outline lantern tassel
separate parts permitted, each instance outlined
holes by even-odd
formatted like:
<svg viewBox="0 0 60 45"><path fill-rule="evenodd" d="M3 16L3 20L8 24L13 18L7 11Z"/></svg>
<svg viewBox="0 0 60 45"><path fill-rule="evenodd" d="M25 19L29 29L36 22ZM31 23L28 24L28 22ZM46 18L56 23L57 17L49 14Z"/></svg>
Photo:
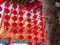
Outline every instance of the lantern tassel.
<svg viewBox="0 0 60 45"><path fill-rule="evenodd" d="M11 43L11 38L8 38L8 42L7 45L10 45Z"/></svg>

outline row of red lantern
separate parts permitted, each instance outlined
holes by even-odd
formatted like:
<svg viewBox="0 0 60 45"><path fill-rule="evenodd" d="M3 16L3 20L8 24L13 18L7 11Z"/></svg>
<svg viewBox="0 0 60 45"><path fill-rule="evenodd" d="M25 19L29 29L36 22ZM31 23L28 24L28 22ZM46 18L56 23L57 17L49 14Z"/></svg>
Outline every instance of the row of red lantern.
<svg viewBox="0 0 60 45"><path fill-rule="evenodd" d="M21 10L28 10L28 11L32 9L33 8L37 9L35 8L42 6L42 3L41 2L37 0L38 1L35 1L31 3L18 6L15 2L12 6L13 9L19 8L17 9ZM6 1L4 5L5 5L6 8L9 8L11 4L11 2L7 1ZM4 4L3 3L3 0L1 0L0 5ZM1 8L0 7L1 10L0 11L3 9ZM32 3L32 7L31 5ZM37 3L37 4L36 5L36 3Z"/></svg>
<svg viewBox="0 0 60 45"><path fill-rule="evenodd" d="M23 17L19 17L15 16L11 17L9 15L6 15L2 17L6 20L10 20L8 19L12 18L12 20L17 21L15 20L20 20L20 21L24 20ZM36 19L37 17L37 15L35 15L34 14L33 19ZM31 18L26 17L28 18L27 21L31 21ZM42 18L39 19L42 20ZM0 16L1 18L1 14ZM27 14L27 16L28 16L28 15Z"/></svg>
<svg viewBox="0 0 60 45"><path fill-rule="evenodd" d="M14 22L11 24L7 22L4 22L4 26L8 27L8 26L12 25L11 26L15 27L19 26L20 27L24 27L24 24L22 23L18 23L18 24ZM34 24L37 24L35 23L34 22L32 26L32 24L28 24L25 26L29 28L32 27L32 29L38 29L39 27L38 26L34 26ZM41 28L43 25L42 21L40 24Z"/></svg>
<svg viewBox="0 0 60 45"><path fill-rule="evenodd" d="M17 20L17 18L16 15L24 16L25 13L21 11L19 11L19 12L15 10L12 10L12 11L7 8L4 8L4 13L6 13L7 15L4 17L8 19L10 18L10 16L8 16L8 13L10 13L11 12L12 14L14 14L14 17L12 17L13 18L13 20ZM34 15L33 17L35 20L37 17L36 13L38 12L36 10L33 10L33 12L32 12ZM29 13L26 14L27 15L27 17L30 17L32 15ZM41 12L40 12L40 16L42 16ZM42 17L40 19L42 19ZM0 15L1 18L1 15ZM2 8L2 7L1 7ZM8 17L9 17L9 18ZM21 17L22 18L22 17Z"/></svg>
<svg viewBox="0 0 60 45"><path fill-rule="evenodd" d="M6 15L2 18L8 20L10 19L10 16ZM17 16L15 16L11 18L13 19L11 20L15 20L13 21L17 20ZM4 22L5 26L9 26L10 24L8 22ZM23 17L20 17L19 19L20 21L24 20ZM12 23L13 26L17 26L17 23L13 22L15 23ZM37 24L37 20L36 20L32 22L35 24ZM37 15L34 15L33 17L34 19L37 18ZM32 20L29 18L26 20L29 22ZM41 25L43 26L43 23L41 21L40 24ZM18 23L22 26L23 26L23 23ZM29 25L28 23L28 27L31 27L30 23ZM42 20L42 17L40 17L40 20ZM30 13L29 12L29 14L30 14Z"/></svg>
<svg viewBox="0 0 60 45"><path fill-rule="evenodd" d="M4 18L2 19L9 20L11 17L7 15L6 15L2 17ZM16 21L14 20L18 20L18 17L17 16L13 16L12 19L12 20ZM23 21L24 20L23 17L19 17L19 21ZM29 19L25 19L29 22L31 22L31 20L33 20L27 17ZM4 22L6 27L6 23L8 27L9 25L9 23L8 22ZM34 20L33 23L36 24L37 24L37 20ZM34 15L33 18L36 19L37 17L37 15ZM27 16L30 16L32 14L28 13ZM13 25L17 26L16 22L15 24L14 22ZM42 20L42 17L40 17L40 20ZM21 12L20 15L23 15ZM23 23L19 23L22 24L23 26ZM30 25L29 23L28 25ZM8 11L7 10L7 12L8 12ZM41 15L42 15L42 14L41 13ZM41 22L41 24L42 24L42 23Z"/></svg>
<svg viewBox="0 0 60 45"><path fill-rule="evenodd" d="M18 10L20 9L16 10L12 9L11 10L7 8L4 8L4 13L8 13L7 14L11 12L11 13L15 15L19 14L19 15L23 16L25 12L23 11ZM31 16L30 12L34 14L35 16L37 12L37 10L34 10L29 12L28 11L27 16L30 17ZM1 11L3 10L1 9L0 9ZM2 7L1 6L1 8L2 8ZM25 9L25 11L26 11L26 10ZM41 14L41 13L40 12L40 14Z"/></svg>
<svg viewBox="0 0 60 45"><path fill-rule="evenodd" d="M13 34L14 33L18 32L16 31L18 30L13 31L12 29ZM35 32L33 33L36 35L39 33ZM24 32L22 31L24 30L20 30L20 33ZM32 30L30 30L26 32L31 33L30 31ZM41 34L40 35L43 37ZM36 29L36 28L35 27L35 29ZM42 32L42 34L43 34L43 33ZM30 37L29 36L29 38L30 38Z"/></svg>
<svg viewBox="0 0 60 45"><path fill-rule="evenodd" d="M16 6L18 5L14 4L12 6L13 9L19 8L17 9L19 10L23 10L24 8L25 7L21 5L18 7ZM4 12L5 10L7 14L9 11L8 7L7 9L4 10ZM5 4L6 7L5 8L10 6L10 4L8 5L9 4ZM0 11L2 11L3 10L2 7L1 5L0 7ZM9 3L9 2L8 1L8 3Z"/></svg>
<svg viewBox="0 0 60 45"><path fill-rule="evenodd" d="M43 32L39 34L41 35L40 36L43 38L41 39L42 45L44 45L45 40L44 39L44 26L43 22L43 18L42 14L43 15L41 10L40 15L40 22L41 20L40 24L42 27L40 33L41 31Z"/></svg>
<svg viewBox="0 0 60 45"><path fill-rule="evenodd" d="M19 11L21 12L18 12L15 10L12 11L7 8L5 8L10 6L10 2L6 2L5 5L6 6L4 9L4 13L8 14L8 13L12 12L14 15L20 13L18 14L23 16L25 14L21 11L20 11L21 9L22 10L26 7L22 6L17 6L16 4L12 4L14 5L12 6L14 10L15 9L18 7L19 10L18 11ZM36 36L32 39L36 42L34 45L38 45L38 43L37 43L39 39L37 36L39 34L38 30L37 30L38 26L36 26L33 28L37 31L34 32L30 32L33 30L29 30L25 33L27 34L28 33L29 34L26 39L31 40L33 36L29 35L32 33ZM41 21L39 25L41 25L41 30L39 27L40 31L41 32L43 33L40 33L41 38L40 36L41 39L42 37L41 41L43 44L44 42L44 35L43 31L44 33L43 28L43 24L42 20L43 22L42 15L42 10L40 13L40 18L39 18ZM19 30L13 29L12 32L13 33L15 34L19 32L20 34L21 32L21 35L19 35L19 39L22 40L24 39L24 35L23 37L22 33L25 31L22 29ZM7 15L6 18L4 15L4 19L8 20L9 18L10 20L11 17ZM7 22L9 21L5 22L4 23L5 26L9 26L11 25ZM18 23L13 22L15 23L12 23L14 29L15 26L16 28L17 24ZM12 20L16 21L14 20L18 20L16 16L14 16L13 18L12 16ZM36 14L38 12L35 10L33 10L33 13ZM22 17L18 19L21 21L24 20ZM29 22L33 19L28 18L27 22L28 21ZM26 15L29 17L32 15L29 13ZM36 19L37 17L37 15L34 15L33 18ZM28 42L28 45L32 45L32 43L30 42ZM29 23L28 26L29 28L32 27ZM35 21L32 23L36 24L38 22ZM0 11L2 11L2 7L0 7ZM21 24L20 22L20 27L22 25L23 26L22 22ZM0 17L1 17L1 16L0 15ZM34 25L33 24L33 26L34 26ZM25 30L26 30L26 29L25 28Z"/></svg>
<svg viewBox="0 0 60 45"><path fill-rule="evenodd" d="M25 38L29 41L30 40L35 40L33 41L38 42L39 39L40 41L39 37L35 36L33 39L33 36L29 35ZM19 38L19 40L24 40L24 36L22 35L20 35Z"/></svg>
<svg viewBox="0 0 60 45"><path fill-rule="evenodd" d="M7 22L4 22L4 26L9 26L11 25ZM13 28L14 27L17 26L17 23L13 22L15 23L12 23ZM6 18L6 20L10 18L8 15L4 17ZM37 27L36 25L34 28L35 30L39 28ZM43 26L43 22L40 22L40 25ZM23 26L23 23L19 23L20 26ZM32 23L36 24L38 22L35 21ZM26 25L29 27L31 27L31 24ZM16 19L15 17L14 19ZM41 16L41 18L42 18L42 17ZM20 19L20 21L21 21L21 20Z"/></svg>
<svg viewBox="0 0 60 45"><path fill-rule="evenodd" d="M42 21L44 20L42 19L42 11L40 12L40 18L39 18L41 21L39 25L41 25L42 27L41 27L41 31L43 32L43 22ZM37 29L38 27L37 26L34 27L35 30L37 30L36 32L34 32L34 33L32 32L34 35L38 35L38 32L37 32L38 30ZM41 39L42 43L44 42L44 33L40 33L40 35L43 39ZM8 21L3 23L5 23L5 26L7 25L7 26L11 26L9 24ZM8 15L7 16L6 15L4 16L6 18L6 20L11 18ZM24 38L23 35L21 35L19 36L19 39L23 39ZM17 26L17 23L14 22L12 25L15 26L13 28ZM15 33L17 33L17 30L12 30L12 32L15 34ZM28 39L31 39L32 37L29 34ZM37 41L39 38L35 37L34 40ZM28 32L30 34L31 33L31 30L28 30L26 33ZM20 30L20 33L23 33L23 30ZM28 26L30 28L31 26L29 23ZM34 16L34 18L38 18L36 17L38 15ZM15 17L14 18L12 18L15 21L16 18ZM20 21L25 19L20 18L21 20ZM30 17L28 21L30 22ZM35 21L33 23L35 23L36 24L36 22ZM24 25L20 23L21 25ZM30 13L28 15L30 15ZM22 15L22 13L21 14ZM7 12L8 12L8 11ZM6 17L5 16L6 16ZM32 19L31 19L32 20ZM34 19L35 20L35 19ZM34 25L33 26L34 26ZM40 28L39 28L40 29Z"/></svg>

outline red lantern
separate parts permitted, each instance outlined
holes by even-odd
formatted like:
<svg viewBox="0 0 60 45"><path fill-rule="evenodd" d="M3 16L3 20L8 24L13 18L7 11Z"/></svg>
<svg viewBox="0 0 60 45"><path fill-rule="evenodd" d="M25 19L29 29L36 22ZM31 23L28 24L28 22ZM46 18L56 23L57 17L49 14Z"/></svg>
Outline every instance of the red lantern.
<svg viewBox="0 0 60 45"><path fill-rule="evenodd" d="M17 26L17 23L13 22L15 23L12 23L12 26L15 27Z"/></svg>
<svg viewBox="0 0 60 45"><path fill-rule="evenodd" d="M58 24L60 24L60 15L58 15Z"/></svg>
<svg viewBox="0 0 60 45"><path fill-rule="evenodd" d="M27 45L32 45L32 42L28 42Z"/></svg>
<svg viewBox="0 0 60 45"><path fill-rule="evenodd" d="M13 14L17 14L17 11L15 10L12 11Z"/></svg>
<svg viewBox="0 0 60 45"><path fill-rule="evenodd" d="M30 17L32 15L29 13L27 13L27 16Z"/></svg>
<svg viewBox="0 0 60 45"><path fill-rule="evenodd" d="M0 0L0 6L3 2L3 0Z"/></svg>
<svg viewBox="0 0 60 45"><path fill-rule="evenodd" d="M0 5L0 11L2 11L2 7Z"/></svg>
<svg viewBox="0 0 60 45"><path fill-rule="evenodd" d="M5 8L4 11L4 13L9 13L11 11L9 9Z"/></svg>
<svg viewBox="0 0 60 45"><path fill-rule="evenodd" d="M30 28L31 26L31 24L29 24L26 26Z"/></svg>
<svg viewBox="0 0 60 45"><path fill-rule="evenodd" d="M15 16L11 18L15 21L17 20L17 17Z"/></svg>
<svg viewBox="0 0 60 45"><path fill-rule="evenodd" d="M10 16L6 15L5 14L4 19L8 20L9 18L10 20Z"/></svg>
<svg viewBox="0 0 60 45"><path fill-rule="evenodd" d="M31 19L29 18L26 20L29 22L31 22Z"/></svg>
<svg viewBox="0 0 60 45"><path fill-rule="evenodd" d="M45 28L42 27L42 28L39 29L43 31L43 29Z"/></svg>
<svg viewBox="0 0 60 45"><path fill-rule="evenodd" d="M34 30L38 30L38 27L36 26L33 27Z"/></svg>
<svg viewBox="0 0 60 45"><path fill-rule="evenodd" d="M40 25L43 26L43 22L40 22Z"/></svg>
<svg viewBox="0 0 60 45"><path fill-rule="evenodd" d="M23 19L23 17L19 17L19 20L22 21Z"/></svg>
<svg viewBox="0 0 60 45"><path fill-rule="evenodd" d="M24 8L21 4L19 7L19 10L23 10Z"/></svg>
<svg viewBox="0 0 60 45"><path fill-rule="evenodd" d="M44 37L44 33L40 33L41 37L45 38Z"/></svg>
<svg viewBox="0 0 60 45"><path fill-rule="evenodd" d="M15 4L14 3L12 7L15 9L17 8L17 5Z"/></svg>
<svg viewBox="0 0 60 45"><path fill-rule="evenodd" d="M38 35L38 32L36 31L35 30L34 35Z"/></svg>
<svg viewBox="0 0 60 45"><path fill-rule="evenodd" d="M45 41L44 40L43 38L41 41L43 45Z"/></svg>
<svg viewBox="0 0 60 45"><path fill-rule="evenodd" d="M34 15L33 18L36 19L37 17L37 15Z"/></svg>
<svg viewBox="0 0 60 45"><path fill-rule="evenodd" d="M35 45L40 45L37 43L37 42L33 44Z"/></svg>
<svg viewBox="0 0 60 45"><path fill-rule="evenodd" d="M34 37L34 41L36 41L37 43L38 39L37 37L36 37Z"/></svg>
<svg viewBox="0 0 60 45"><path fill-rule="evenodd" d="M20 10L19 15L23 16L24 14L25 13L21 11Z"/></svg>
<svg viewBox="0 0 60 45"><path fill-rule="evenodd" d="M19 23L19 26L22 27L23 25L23 23Z"/></svg>
<svg viewBox="0 0 60 45"><path fill-rule="evenodd" d="M37 24L37 20L34 20L33 23L36 24Z"/></svg>
<svg viewBox="0 0 60 45"><path fill-rule="evenodd" d="M27 11L30 12L31 12L31 9L30 8L26 8Z"/></svg>
<svg viewBox="0 0 60 45"><path fill-rule="evenodd" d="M6 7L9 7L10 6L10 2L7 1L5 4Z"/></svg>
<svg viewBox="0 0 60 45"><path fill-rule="evenodd" d="M42 11L40 11L40 16L42 16Z"/></svg>
<svg viewBox="0 0 60 45"><path fill-rule="evenodd" d="M33 39L31 38L33 37L29 35L27 38L29 40Z"/></svg>
<svg viewBox="0 0 60 45"><path fill-rule="evenodd" d="M2 15L0 13L0 19Z"/></svg>
<svg viewBox="0 0 60 45"><path fill-rule="evenodd" d="M31 34L33 32L30 30L28 30L27 33Z"/></svg>
<svg viewBox="0 0 60 45"><path fill-rule="evenodd" d="M25 39L24 38L23 35L20 35L19 38L21 40Z"/></svg>
<svg viewBox="0 0 60 45"><path fill-rule="evenodd" d="M58 18L60 18L60 15L58 15Z"/></svg>
<svg viewBox="0 0 60 45"><path fill-rule="evenodd" d="M15 35L17 33L17 29L13 29L12 31Z"/></svg>
<svg viewBox="0 0 60 45"><path fill-rule="evenodd" d="M7 22L4 22L4 26L9 26L11 25Z"/></svg>
<svg viewBox="0 0 60 45"><path fill-rule="evenodd" d="M33 13L36 14L37 10L33 10Z"/></svg>
<svg viewBox="0 0 60 45"><path fill-rule="evenodd" d="M23 29L19 29L19 32L22 33L23 33Z"/></svg>
<svg viewBox="0 0 60 45"><path fill-rule="evenodd" d="M43 20L41 16L40 18L41 22Z"/></svg>

